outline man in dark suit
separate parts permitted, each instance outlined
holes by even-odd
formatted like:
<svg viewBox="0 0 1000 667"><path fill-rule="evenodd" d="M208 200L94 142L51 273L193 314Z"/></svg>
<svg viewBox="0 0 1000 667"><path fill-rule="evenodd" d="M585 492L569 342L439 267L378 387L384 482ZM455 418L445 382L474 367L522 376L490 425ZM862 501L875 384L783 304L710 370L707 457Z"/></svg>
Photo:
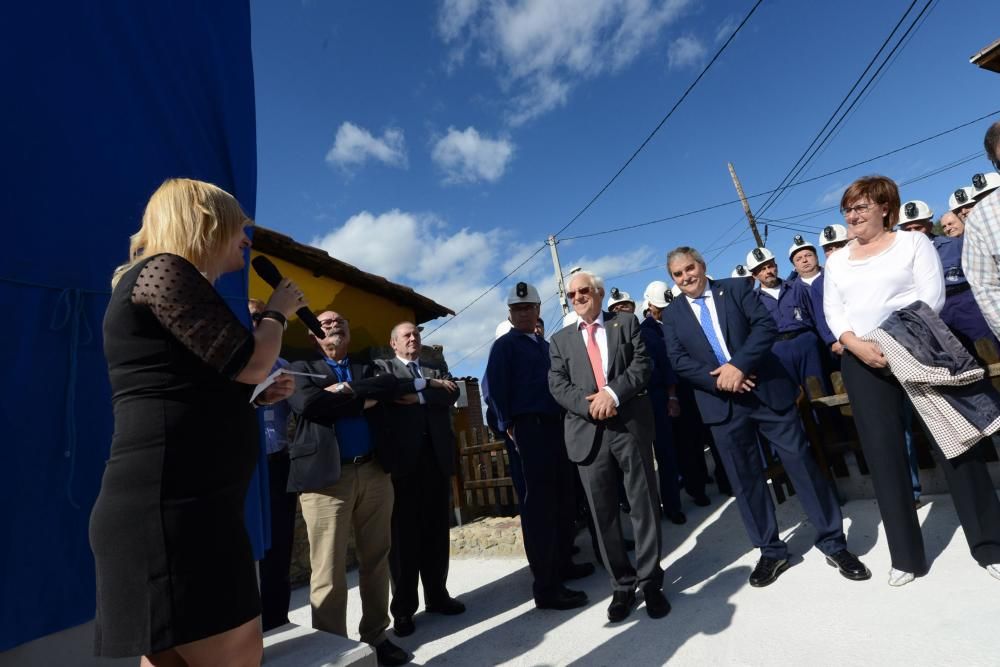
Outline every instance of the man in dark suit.
<svg viewBox="0 0 1000 667"><path fill-rule="evenodd" d="M565 442L570 460L576 464L592 511L602 557L612 579L613 594L607 617L614 623L626 619L636 602L636 586L642 589L648 614L655 619L666 615L671 608L661 589L663 574L660 564L660 502L656 489L652 445L654 434L653 413L645 390L653 369L641 336L638 321L631 313L602 312L601 305L604 295L603 280L585 270L573 274L567 293L579 321L564 328L551 338L549 386L553 398L567 411L564 423ZM636 540L636 568L629 561L620 524L618 482L622 473Z"/></svg>
<svg viewBox="0 0 1000 667"><path fill-rule="evenodd" d="M388 374L379 375L375 366L349 359L350 323L336 312L328 311L317 316L326 337L316 341L324 356L320 360L294 362L292 370L310 375L296 376L297 391L288 401L297 418L294 438L289 447L288 491L298 492L309 539L311 571L310 594L313 627L346 637L346 559L348 539L353 526L360 569L359 586L362 600L361 639L374 646L380 665L399 665L407 663L408 655L384 636L389 623L389 559L393 489L388 471L393 457L385 407L386 403L414 391L418 385L414 378L400 379Z"/></svg>
<svg viewBox="0 0 1000 667"><path fill-rule="evenodd" d="M778 329L772 316L745 279L708 280L704 260L696 249L681 246L668 254L667 269L683 294L664 312L663 321L668 353L674 370L693 385L698 406L705 424L709 426L731 483L745 527L753 545L761 549L761 556L748 581L755 588L772 583L788 566L786 544L779 538L773 503L764 478L757 442L757 429L776 448L805 511L818 532L816 545L847 579L858 580L870 578L870 571L846 548L841 513L832 487L813 461L795 406L798 388L771 349Z"/></svg>
<svg viewBox="0 0 1000 667"><path fill-rule="evenodd" d="M450 596L447 589L450 544L449 539L449 480L455 469L455 437L451 425L450 408L458 398L459 392L443 360L435 363L421 358L420 330L411 322L401 322L394 327L390 336L390 345L396 354L393 359L376 361L383 371L401 379L426 381L428 386L388 404L389 417L392 423L394 458L391 470L395 497L392 519L392 546L390 564L394 585L391 607L396 635L407 636L415 631L413 618L418 606L418 582L422 582L426 612L453 615L465 612L464 603Z"/></svg>

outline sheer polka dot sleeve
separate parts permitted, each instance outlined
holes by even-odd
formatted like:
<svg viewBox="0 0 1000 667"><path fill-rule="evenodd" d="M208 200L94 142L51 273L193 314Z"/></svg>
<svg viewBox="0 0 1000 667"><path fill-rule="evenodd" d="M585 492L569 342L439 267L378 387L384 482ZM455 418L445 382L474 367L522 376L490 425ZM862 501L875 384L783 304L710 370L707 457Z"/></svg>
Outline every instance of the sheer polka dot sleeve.
<svg viewBox="0 0 1000 667"><path fill-rule="evenodd" d="M233 378L243 369L253 352L254 340L252 332L243 325L207 279L186 259L172 254L161 254L150 258L139 272L130 298L134 304L147 306L164 328L168 331L186 348L226 377Z"/></svg>

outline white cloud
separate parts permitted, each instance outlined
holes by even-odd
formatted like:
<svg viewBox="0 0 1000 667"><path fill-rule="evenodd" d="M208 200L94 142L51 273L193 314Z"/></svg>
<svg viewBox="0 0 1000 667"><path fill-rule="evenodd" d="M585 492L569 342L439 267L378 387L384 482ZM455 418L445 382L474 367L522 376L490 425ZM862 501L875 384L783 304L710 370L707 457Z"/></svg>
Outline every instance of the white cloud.
<svg viewBox="0 0 1000 667"><path fill-rule="evenodd" d="M828 187L821 195L818 199L818 204L822 206L829 206L835 204L839 204L844 191L848 184L844 182L837 181L834 185Z"/></svg>
<svg viewBox="0 0 1000 667"><path fill-rule="evenodd" d="M337 131L334 143L326 155L326 161L343 168L361 165L369 159L375 159L387 165L407 168L407 160L403 130L396 128L387 128L380 137L376 137L367 130L348 122L343 122Z"/></svg>
<svg viewBox="0 0 1000 667"><path fill-rule="evenodd" d="M706 48L699 39L691 35L684 35L671 42L668 48L668 69L681 69L694 66L700 64L703 60L706 54Z"/></svg>
<svg viewBox="0 0 1000 667"><path fill-rule="evenodd" d="M446 135L435 143L432 150L432 160L445 172L445 183L472 183L480 181L495 182L502 176L514 152L514 145L507 139L490 139L481 135L475 128L471 126L462 131L450 127Z"/></svg>
<svg viewBox="0 0 1000 667"><path fill-rule="evenodd" d="M526 259L538 246L512 240L508 232L498 229L479 231L454 227L432 214L418 214L395 209L377 214L367 211L355 214L341 225L313 239L310 244L322 248L334 257L368 271L406 285L456 311L478 298L477 302L438 331L426 337L426 344L444 345L446 358L457 375L481 376L497 324L507 316L506 294L517 280L526 280L536 285L544 301L543 314L549 320L558 310L557 299L549 299L556 291L555 275L548 250L539 253L509 279L487 293L496 281ZM610 278L651 264L656 251L643 246L621 254L610 254L593 257L574 253L571 248L563 247L563 269L578 265ZM426 334L451 318L447 317L426 323ZM559 322L549 322L549 332L559 329Z"/></svg>
<svg viewBox="0 0 1000 667"><path fill-rule="evenodd" d="M730 15L720 24L716 32L715 41L718 45L728 39L740 23L740 19L734 15Z"/></svg>
<svg viewBox="0 0 1000 667"><path fill-rule="evenodd" d="M625 67L654 42L662 29L676 20L692 0L482 0L444 0L439 16L439 34L452 48L451 64L458 62L472 43L478 48L484 62L496 69L502 86L512 101L507 113L511 125L519 125L566 103L569 92L576 82Z"/></svg>

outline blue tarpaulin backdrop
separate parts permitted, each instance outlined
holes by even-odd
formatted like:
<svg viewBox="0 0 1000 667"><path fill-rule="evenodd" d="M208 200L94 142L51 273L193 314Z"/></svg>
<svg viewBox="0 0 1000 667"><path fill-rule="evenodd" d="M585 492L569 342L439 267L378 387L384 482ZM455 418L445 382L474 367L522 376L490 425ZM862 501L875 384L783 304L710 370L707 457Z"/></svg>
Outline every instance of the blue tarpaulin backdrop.
<svg viewBox="0 0 1000 667"><path fill-rule="evenodd" d="M129 235L138 229L145 200L166 177L185 176L210 181L235 194L251 217L254 213L256 169L255 120L249 8L246 0L104 1L100 2L6 3L0 21L2 148L0 190L0 364L3 391L0 416L0 651L94 617L94 571L87 533L89 514L97 493L110 444L112 416L101 332L112 269L126 259ZM218 287L245 319L246 275L229 275ZM248 523L259 554L263 540L260 493L255 487L249 500Z"/></svg>

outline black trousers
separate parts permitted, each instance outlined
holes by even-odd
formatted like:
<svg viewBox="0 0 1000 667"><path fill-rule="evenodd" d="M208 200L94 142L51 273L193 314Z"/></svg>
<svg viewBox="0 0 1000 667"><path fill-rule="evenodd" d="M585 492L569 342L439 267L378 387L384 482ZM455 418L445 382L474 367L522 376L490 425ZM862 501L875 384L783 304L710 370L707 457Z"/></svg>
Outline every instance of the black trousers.
<svg viewBox="0 0 1000 667"><path fill-rule="evenodd" d="M264 632L287 623L290 601L290 581L289 574L293 543L296 505L296 494L286 492L289 469L289 459L287 449L268 455L268 463L271 527L271 545L259 565L261 602L262 606L262 624Z"/></svg>
<svg viewBox="0 0 1000 667"><path fill-rule="evenodd" d="M633 590L638 586L652 585L658 588L662 586L663 572L660 566L661 540L660 522L661 510L657 491L651 442L638 443L619 420L609 420L607 426L601 426L598 436L601 440L593 460L589 464L577 466L591 508L603 560L608 569L614 590ZM622 474L626 496L631 506L631 517L636 543L636 567L631 564L626 550L620 521L618 483L619 470Z"/></svg>
<svg viewBox="0 0 1000 667"><path fill-rule="evenodd" d="M927 570L923 540L912 498L912 485L904 438L903 407L908 400L903 389L891 375L869 367L846 351L842 361L842 371L864 454L869 466L894 569L923 575ZM1000 505L986 466L983 443L959 457L947 459L929 434L933 457L943 472L972 555L981 566L1000 562Z"/></svg>
<svg viewBox="0 0 1000 667"><path fill-rule="evenodd" d="M408 474L393 478L394 498L392 517L392 544L390 552L390 569L393 586L393 593L390 609L394 617L414 615L418 606L418 582L422 582L425 607L444 602L449 596L446 585L449 565L449 479L440 470L431 445L428 441L424 446L416 469Z"/></svg>
<svg viewBox="0 0 1000 667"><path fill-rule="evenodd" d="M523 473L526 491L521 504L521 517L526 555L534 578L533 593L536 598L551 593L562 585L565 568L570 563L575 511L575 492L573 484L573 468L567 457L564 441L562 419L559 415L526 415L515 418L513 431Z"/></svg>

